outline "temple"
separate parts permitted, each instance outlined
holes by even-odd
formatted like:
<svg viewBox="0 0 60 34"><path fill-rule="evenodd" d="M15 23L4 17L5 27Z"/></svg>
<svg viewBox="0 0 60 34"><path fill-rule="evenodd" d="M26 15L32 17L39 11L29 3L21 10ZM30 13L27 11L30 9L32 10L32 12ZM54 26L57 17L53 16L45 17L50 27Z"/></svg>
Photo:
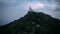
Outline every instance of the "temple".
<svg viewBox="0 0 60 34"><path fill-rule="evenodd" d="M30 5L29 10L29 11L33 11Z"/></svg>

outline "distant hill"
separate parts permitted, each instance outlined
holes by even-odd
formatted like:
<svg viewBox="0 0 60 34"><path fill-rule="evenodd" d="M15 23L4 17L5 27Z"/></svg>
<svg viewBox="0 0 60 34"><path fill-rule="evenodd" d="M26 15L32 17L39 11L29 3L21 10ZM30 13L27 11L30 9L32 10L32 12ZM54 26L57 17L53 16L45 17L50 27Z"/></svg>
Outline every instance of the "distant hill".
<svg viewBox="0 0 60 34"><path fill-rule="evenodd" d="M57 19L52 17L49 15L42 12L41 12L27 11L29 12L23 17L21 17L21 18L14 21L6 25L2 26L0 26L0 34L60 34L60 20Z"/></svg>

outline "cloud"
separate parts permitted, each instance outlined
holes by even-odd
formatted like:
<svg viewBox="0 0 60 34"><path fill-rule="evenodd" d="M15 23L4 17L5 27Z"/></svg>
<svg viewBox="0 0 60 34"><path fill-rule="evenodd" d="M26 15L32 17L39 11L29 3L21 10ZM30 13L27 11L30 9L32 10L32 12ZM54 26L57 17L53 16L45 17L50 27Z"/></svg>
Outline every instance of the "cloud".
<svg viewBox="0 0 60 34"><path fill-rule="evenodd" d="M58 7L54 10L57 12L60 11L60 7Z"/></svg>
<svg viewBox="0 0 60 34"><path fill-rule="evenodd" d="M55 2L57 6L55 10L53 10L57 12L60 11L60 0L55 0Z"/></svg>
<svg viewBox="0 0 60 34"><path fill-rule="evenodd" d="M35 2L30 3L32 2L28 2L26 6L29 6L27 7L31 6L32 8L33 9L37 9L45 7L44 6L44 4L43 3Z"/></svg>
<svg viewBox="0 0 60 34"><path fill-rule="evenodd" d="M60 0L55 0L56 2L60 2Z"/></svg>
<svg viewBox="0 0 60 34"><path fill-rule="evenodd" d="M43 8L44 6L44 4L40 3L31 3L31 7L34 9Z"/></svg>
<svg viewBox="0 0 60 34"><path fill-rule="evenodd" d="M15 3L17 1L15 0L0 0L0 2L7 3Z"/></svg>

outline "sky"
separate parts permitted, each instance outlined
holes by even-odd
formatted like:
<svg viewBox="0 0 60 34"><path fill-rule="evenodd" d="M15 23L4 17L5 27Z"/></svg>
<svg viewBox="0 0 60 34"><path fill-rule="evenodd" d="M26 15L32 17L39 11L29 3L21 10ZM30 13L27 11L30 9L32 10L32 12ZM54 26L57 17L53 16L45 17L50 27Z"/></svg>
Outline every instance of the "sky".
<svg viewBox="0 0 60 34"><path fill-rule="evenodd" d="M8 23L18 19L24 16L27 12L28 12L30 5L32 9L37 12L41 12L51 15L52 17L60 19L60 6L59 8L60 4L60 0L0 0L0 25L3 25L8 24Z"/></svg>

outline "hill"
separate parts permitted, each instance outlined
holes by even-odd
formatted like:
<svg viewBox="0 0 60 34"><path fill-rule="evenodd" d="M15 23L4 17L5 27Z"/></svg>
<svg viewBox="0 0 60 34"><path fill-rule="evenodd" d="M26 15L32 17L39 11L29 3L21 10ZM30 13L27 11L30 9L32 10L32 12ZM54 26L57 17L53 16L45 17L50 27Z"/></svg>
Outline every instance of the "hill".
<svg viewBox="0 0 60 34"><path fill-rule="evenodd" d="M27 11L29 12L23 17L21 17L21 18L14 21L8 24L1 26L0 27L0 34L60 34L60 20L57 19L52 17L49 15L42 12L41 12Z"/></svg>

